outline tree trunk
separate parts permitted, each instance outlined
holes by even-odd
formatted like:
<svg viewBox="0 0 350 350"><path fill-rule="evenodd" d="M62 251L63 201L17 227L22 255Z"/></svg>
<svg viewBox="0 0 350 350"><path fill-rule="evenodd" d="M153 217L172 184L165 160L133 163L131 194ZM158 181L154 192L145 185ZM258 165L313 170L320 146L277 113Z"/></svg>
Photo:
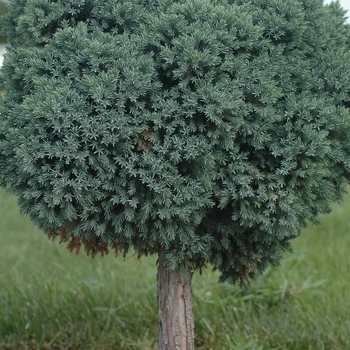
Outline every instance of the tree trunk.
<svg viewBox="0 0 350 350"><path fill-rule="evenodd" d="M158 350L194 350L194 326L192 308L192 291L191 287L192 273L189 269L185 276L174 270L170 270L165 267L159 258L158 271Z"/></svg>

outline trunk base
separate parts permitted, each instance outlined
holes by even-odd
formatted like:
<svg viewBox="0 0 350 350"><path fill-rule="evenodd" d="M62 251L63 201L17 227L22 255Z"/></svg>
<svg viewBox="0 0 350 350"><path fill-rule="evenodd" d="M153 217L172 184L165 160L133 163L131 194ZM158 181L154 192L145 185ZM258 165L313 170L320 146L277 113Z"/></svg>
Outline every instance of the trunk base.
<svg viewBox="0 0 350 350"><path fill-rule="evenodd" d="M189 269L185 276L177 271L166 268L159 258L158 273L158 350L194 350L194 326L192 308L192 290L191 286L192 274Z"/></svg>

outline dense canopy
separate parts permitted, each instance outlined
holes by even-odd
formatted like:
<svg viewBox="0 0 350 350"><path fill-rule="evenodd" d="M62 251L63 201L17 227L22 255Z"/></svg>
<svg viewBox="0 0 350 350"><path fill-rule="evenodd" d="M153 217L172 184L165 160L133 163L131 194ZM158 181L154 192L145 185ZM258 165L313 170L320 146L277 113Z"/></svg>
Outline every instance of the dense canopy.
<svg viewBox="0 0 350 350"><path fill-rule="evenodd" d="M242 282L260 272L270 263L278 264L284 252L308 220L315 221L318 214L329 212L331 202L339 200L350 179L350 82L349 25L345 24L344 12L336 3L326 7L320 0L12 0L3 23L10 44L1 72L4 94L0 108L0 185L17 196L22 213L28 215L41 229L52 237L59 236L73 249L83 244L88 253L105 252L110 246L123 254L133 248L139 255L158 254L169 268L200 268L210 263L221 272L221 280Z"/></svg>

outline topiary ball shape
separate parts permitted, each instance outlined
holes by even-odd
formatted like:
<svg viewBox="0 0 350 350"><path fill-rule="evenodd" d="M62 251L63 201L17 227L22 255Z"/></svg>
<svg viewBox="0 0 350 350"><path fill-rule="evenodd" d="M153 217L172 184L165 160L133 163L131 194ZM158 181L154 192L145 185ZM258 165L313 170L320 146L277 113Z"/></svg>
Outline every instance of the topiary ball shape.
<svg viewBox="0 0 350 350"><path fill-rule="evenodd" d="M201 268L209 263L221 272L221 280L243 282L263 270L268 263L277 264L307 220L315 221L318 214L328 212L332 201L339 200L349 179L350 140L349 95L350 83L349 26L344 23L344 12L336 4L324 7L321 0L267 0L89 1L12 0L3 23L10 45L1 71L5 92L0 109L0 184L17 196L22 212L51 237L60 236L73 249L84 245L88 253L106 252L109 246L125 254L131 247L140 255L159 254L168 268Z"/></svg>

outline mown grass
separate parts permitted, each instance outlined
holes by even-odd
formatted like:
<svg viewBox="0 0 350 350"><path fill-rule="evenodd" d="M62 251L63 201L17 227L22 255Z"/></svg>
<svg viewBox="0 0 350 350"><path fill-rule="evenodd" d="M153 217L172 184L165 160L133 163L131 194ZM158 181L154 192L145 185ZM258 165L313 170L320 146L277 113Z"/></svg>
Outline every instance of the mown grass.
<svg viewBox="0 0 350 350"><path fill-rule="evenodd" d="M5 2L0 0L0 17L5 14L7 13L7 7ZM3 34L1 30L0 31L0 44L5 43L7 39L7 37Z"/></svg>
<svg viewBox="0 0 350 350"><path fill-rule="evenodd" d="M145 258L139 261L133 255L125 259L111 255L92 259L82 254L77 256L55 242L51 242L33 226L27 218L20 217L14 198L0 191L0 350L66 349L75 350L141 349L156 349L157 316L156 305L156 258ZM322 217L322 226L311 226L294 243L295 254L287 255L283 265L278 269L271 268L253 284L251 290L245 291L237 287L217 283L218 275L208 270L201 276L195 274L193 283L196 339L197 349L230 350L343 350L350 349L350 294L349 287L350 265L350 222L347 215L350 211L350 196L340 205L336 205L331 215Z"/></svg>

